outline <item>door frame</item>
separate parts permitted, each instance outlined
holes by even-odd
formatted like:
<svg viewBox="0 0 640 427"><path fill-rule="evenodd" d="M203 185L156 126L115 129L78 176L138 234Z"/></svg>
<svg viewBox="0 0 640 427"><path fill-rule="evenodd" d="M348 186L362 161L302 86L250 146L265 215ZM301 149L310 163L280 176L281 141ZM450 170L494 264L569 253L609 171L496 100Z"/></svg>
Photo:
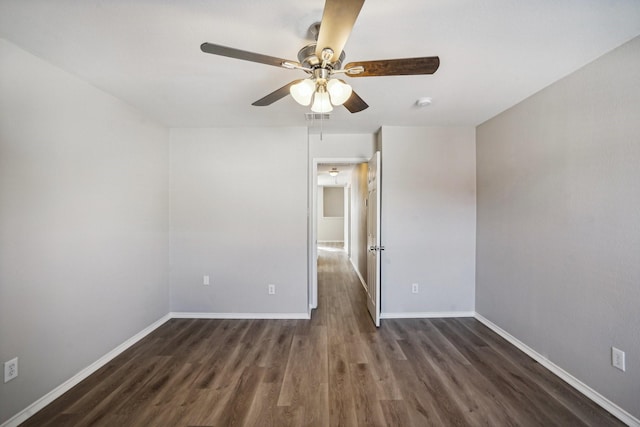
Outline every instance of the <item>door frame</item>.
<svg viewBox="0 0 640 427"><path fill-rule="evenodd" d="M309 181L309 192L308 235L308 267L309 274L308 281L309 285L308 294L309 310L317 309L318 303L317 260L317 229L318 217L317 212L318 206L317 193L317 186L318 164L353 164L368 163L369 159L362 157L323 157L321 158L313 158L311 162ZM345 218L345 221L350 221L351 209L349 210L349 218Z"/></svg>

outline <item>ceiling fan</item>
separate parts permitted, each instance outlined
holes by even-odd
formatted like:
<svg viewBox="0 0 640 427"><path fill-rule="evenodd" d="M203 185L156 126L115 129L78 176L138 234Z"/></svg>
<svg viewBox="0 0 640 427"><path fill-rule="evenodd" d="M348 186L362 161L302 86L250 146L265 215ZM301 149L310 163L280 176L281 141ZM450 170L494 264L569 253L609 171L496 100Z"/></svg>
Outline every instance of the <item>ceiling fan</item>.
<svg viewBox="0 0 640 427"><path fill-rule="evenodd" d="M318 113L326 113L333 110L333 105L344 105L346 109L352 113L360 112L368 107L367 103L352 90L351 86L335 76L341 74L352 77L434 74L439 66L439 56L366 61L348 63L341 69L345 56L343 49L352 30L358 15L365 0L326 0L322 18L317 31L317 42L304 47L298 53L298 62L260 54L210 43L202 43L201 48L202 52L295 70L302 70L308 74L309 78L295 80L254 102L253 106L268 106L289 94L299 103L306 106L311 105L311 111Z"/></svg>

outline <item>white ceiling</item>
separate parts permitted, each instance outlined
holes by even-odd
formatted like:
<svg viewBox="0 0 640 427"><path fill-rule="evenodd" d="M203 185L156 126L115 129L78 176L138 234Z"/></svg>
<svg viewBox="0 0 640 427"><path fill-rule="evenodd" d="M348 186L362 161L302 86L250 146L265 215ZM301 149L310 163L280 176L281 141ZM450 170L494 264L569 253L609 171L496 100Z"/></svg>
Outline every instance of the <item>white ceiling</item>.
<svg viewBox="0 0 640 427"><path fill-rule="evenodd" d="M201 53L200 44L206 41L296 61L297 51L309 42L305 30L321 17L324 0L0 0L0 36L118 97L164 125L175 127L259 126L306 126L304 115L308 110L287 97L268 107L254 107L249 104L294 79L305 77L305 73ZM350 78L349 82L371 108L352 115L343 108L335 109L330 121L323 124L324 132L373 132L382 125L477 125L632 38L640 34L640 0L366 0L346 48L346 62L437 55L442 59L440 69L432 76ZM414 106L417 97L432 96L433 105L420 109Z"/></svg>

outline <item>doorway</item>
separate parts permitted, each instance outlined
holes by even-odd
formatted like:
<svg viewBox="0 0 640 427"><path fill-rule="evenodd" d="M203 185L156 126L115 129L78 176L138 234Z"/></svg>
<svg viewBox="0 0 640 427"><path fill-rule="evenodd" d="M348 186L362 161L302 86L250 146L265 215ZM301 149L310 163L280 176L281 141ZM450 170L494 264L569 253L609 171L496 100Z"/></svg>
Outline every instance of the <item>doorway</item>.
<svg viewBox="0 0 640 427"><path fill-rule="evenodd" d="M328 159L314 159L312 166L312 185L310 213L310 260L310 308L317 308L318 282L318 245L323 244L332 250L340 250L345 252L361 282L365 286L364 277L367 273L367 241L366 210L368 159L360 158L332 158ZM338 202L342 197L342 203Z"/></svg>

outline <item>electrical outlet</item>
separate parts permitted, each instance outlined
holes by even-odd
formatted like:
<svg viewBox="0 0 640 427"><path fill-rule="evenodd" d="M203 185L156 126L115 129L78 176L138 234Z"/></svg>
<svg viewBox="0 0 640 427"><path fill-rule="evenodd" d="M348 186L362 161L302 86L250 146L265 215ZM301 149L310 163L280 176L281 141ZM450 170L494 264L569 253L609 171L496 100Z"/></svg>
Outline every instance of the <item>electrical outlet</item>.
<svg viewBox="0 0 640 427"><path fill-rule="evenodd" d="M413 283L412 286L412 293L416 294L419 293L419 284L417 283Z"/></svg>
<svg viewBox="0 0 640 427"><path fill-rule="evenodd" d="M619 369L624 372L625 370L625 352L614 347L611 347L612 362L612 366L617 367L615 368Z"/></svg>
<svg viewBox="0 0 640 427"><path fill-rule="evenodd" d="M276 293L276 288L274 284L269 284L268 287L268 294L271 295L275 295Z"/></svg>
<svg viewBox="0 0 640 427"><path fill-rule="evenodd" d="M18 359L17 357L4 363L4 383L6 383L12 380L18 376Z"/></svg>
<svg viewBox="0 0 640 427"><path fill-rule="evenodd" d="M209 285L210 283L210 279L208 275L204 275L203 278L203 285Z"/></svg>

